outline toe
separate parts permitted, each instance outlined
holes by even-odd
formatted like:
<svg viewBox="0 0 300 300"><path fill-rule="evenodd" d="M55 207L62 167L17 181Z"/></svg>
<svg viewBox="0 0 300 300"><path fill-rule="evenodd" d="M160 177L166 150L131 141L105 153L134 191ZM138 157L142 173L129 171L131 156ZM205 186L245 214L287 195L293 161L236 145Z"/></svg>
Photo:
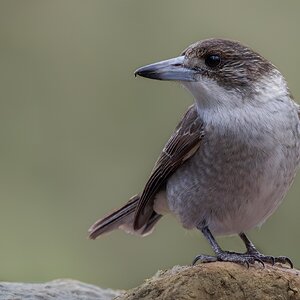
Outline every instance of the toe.
<svg viewBox="0 0 300 300"><path fill-rule="evenodd" d="M198 261L202 263L206 263L213 262L217 261L217 257L208 255L199 255L195 257L192 263L192 265L195 265Z"/></svg>
<svg viewBox="0 0 300 300"><path fill-rule="evenodd" d="M275 257L275 261L276 263L289 264L292 269L293 267L293 263L290 258L289 258L285 256L278 256L280 257Z"/></svg>

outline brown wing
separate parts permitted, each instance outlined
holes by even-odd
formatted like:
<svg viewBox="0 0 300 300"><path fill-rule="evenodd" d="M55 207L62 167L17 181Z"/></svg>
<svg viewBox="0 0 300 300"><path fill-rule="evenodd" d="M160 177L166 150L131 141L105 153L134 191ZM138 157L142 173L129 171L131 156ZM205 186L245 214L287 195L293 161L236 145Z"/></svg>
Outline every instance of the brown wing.
<svg viewBox="0 0 300 300"><path fill-rule="evenodd" d="M137 230L147 223L153 212L153 206L154 198L158 191L163 188L169 176L175 172L177 168L181 165L197 151L204 134L203 128L203 124L198 115L195 105L190 106L167 143L155 165L150 177L144 188L137 206L134 219L134 229Z"/></svg>

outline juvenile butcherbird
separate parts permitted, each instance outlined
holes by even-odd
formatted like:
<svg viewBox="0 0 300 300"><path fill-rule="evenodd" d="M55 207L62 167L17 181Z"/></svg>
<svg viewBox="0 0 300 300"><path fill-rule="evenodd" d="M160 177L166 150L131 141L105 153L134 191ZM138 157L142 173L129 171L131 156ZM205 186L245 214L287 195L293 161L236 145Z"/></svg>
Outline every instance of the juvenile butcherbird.
<svg viewBox="0 0 300 300"><path fill-rule="evenodd" d="M117 228L142 235L149 234L158 220L167 212L176 216L186 229L199 229L211 245L215 255L198 255L193 262L227 261L250 265L257 261L261 263L288 263L292 266L290 259L284 256L276 257L261 254L244 233L254 227L260 225L274 212L285 196L298 170L300 153L299 107L293 100L283 76L274 65L257 53L238 42L220 39L208 39L192 44L178 57L145 66L136 70L135 75L155 79L179 82L192 93L195 101L188 109L161 153L142 192L132 198L124 206L96 222L88 231L91 239ZM231 252L222 250L213 235L230 235L238 234L246 246L246 253Z"/></svg>

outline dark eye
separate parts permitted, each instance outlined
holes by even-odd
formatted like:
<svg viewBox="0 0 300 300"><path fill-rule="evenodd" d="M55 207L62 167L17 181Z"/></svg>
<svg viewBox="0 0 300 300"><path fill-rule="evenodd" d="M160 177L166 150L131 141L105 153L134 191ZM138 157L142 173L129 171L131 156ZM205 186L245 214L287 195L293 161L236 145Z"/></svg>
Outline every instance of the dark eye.
<svg viewBox="0 0 300 300"><path fill-rule="evenodd" d="M219 55L212 54L214 55L208 55L205 59L205 64L209 67L213 68L218 66L220 64L221 60L221 59Z"/></svg>

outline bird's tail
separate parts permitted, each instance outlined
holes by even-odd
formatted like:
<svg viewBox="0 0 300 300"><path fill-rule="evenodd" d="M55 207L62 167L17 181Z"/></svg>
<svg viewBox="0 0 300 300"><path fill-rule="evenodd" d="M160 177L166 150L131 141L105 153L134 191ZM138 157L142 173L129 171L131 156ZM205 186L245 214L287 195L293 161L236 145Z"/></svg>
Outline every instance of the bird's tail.
<svg viewBox="0 0 300 300"><path fill-rule="evenodd" d="M90 228L88 232L89 232L89 239L95 239L101 235L109 232L116 229L121 229L128 233L140 235L144 236L151 233L156 223L162 216L153 212L150 218L146 224L136 232L133 228L133 224L135 211L139 200L139 194L131 198L124 206L119 209L114 211L108 215L94 223Z"/></svg>

